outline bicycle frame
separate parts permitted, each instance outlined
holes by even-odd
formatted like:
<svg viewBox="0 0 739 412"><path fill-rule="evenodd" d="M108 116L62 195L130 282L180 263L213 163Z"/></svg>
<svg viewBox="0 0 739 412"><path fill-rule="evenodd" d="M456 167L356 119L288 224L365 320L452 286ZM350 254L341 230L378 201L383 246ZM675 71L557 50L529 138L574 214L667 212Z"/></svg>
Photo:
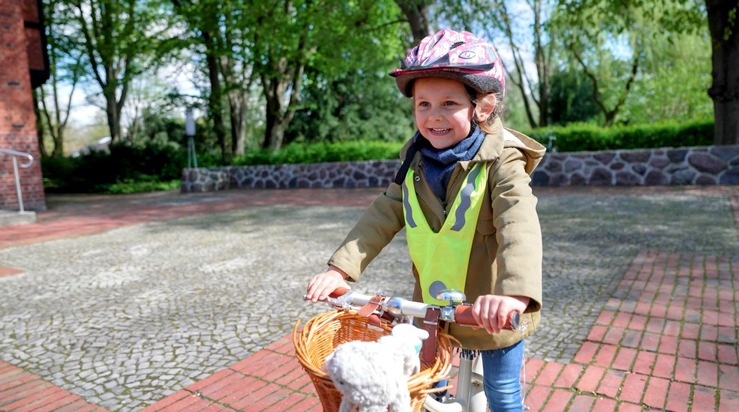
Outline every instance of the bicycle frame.
<svg viewBox="0 0 739 412"><path fill-rule="evenodd" d="M457 392L455 396L443 402L437 401L432 395L428 395L424 403L425 409L430 412L483 412L487 410L487 400L483 388L484 382L482 365L478 357L467 351L460 351L459 368L457 378Z"/></svg>

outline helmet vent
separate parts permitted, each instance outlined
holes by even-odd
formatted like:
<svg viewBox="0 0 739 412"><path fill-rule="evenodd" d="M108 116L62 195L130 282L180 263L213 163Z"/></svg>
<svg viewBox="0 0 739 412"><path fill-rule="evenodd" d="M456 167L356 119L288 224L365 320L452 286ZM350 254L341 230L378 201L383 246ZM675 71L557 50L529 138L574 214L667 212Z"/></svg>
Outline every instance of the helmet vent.
<svg viewBox="0 0 739 412"><path fill-rule="evenodd" d="M449 49L450 50L454 49L460 46L465 44L465 42L463 41L459 41L452 44Z"/></svg>

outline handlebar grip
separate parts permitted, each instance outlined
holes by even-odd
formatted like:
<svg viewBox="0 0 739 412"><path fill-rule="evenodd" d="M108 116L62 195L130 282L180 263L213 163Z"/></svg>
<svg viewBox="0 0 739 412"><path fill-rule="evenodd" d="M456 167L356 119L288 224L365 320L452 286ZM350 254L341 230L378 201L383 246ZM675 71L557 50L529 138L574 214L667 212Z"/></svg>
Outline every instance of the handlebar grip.
<svg viewBox="0 0 739 412"><path fill-rule="evenodd" d="M455 308L455 323L463 325L474 326L479 326L475 320L472 314L472 306L466 305L460 305ZM520 321L520 312L512 312L509 320L508 320L503 328L515 330L518 329Z"/></svg>
<svg viewBox="0 0 739 412"><path fill-rule="evenodd" d="M340 287L336 289L328 296L332 298L337 298L345 294L350 291L350 289L342 287Z"/></svg>
<svg viewBox="0 0 739 412"><path fill-rule="evenodd" d="M473 326L478 326L478 324L475 320L472 314L472 306L466 305L460 305L455 308L455 323L464 325Z"/></svg>

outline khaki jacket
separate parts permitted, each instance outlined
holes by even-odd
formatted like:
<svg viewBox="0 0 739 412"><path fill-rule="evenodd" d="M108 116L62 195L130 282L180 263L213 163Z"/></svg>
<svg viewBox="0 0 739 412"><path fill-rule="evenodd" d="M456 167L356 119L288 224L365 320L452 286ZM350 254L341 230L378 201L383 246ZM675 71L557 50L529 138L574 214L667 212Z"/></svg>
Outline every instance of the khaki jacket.
<svg viewBox="0 0 739 412"><path fill-rule="evenodd" d="M498 120L493 126L493 131L486 136L478 152L472 160L458 163L451 176L447 192L450 204L444 205L434 194L425 180L419 152L410 165L416 172L415 188L421 208L434 232L440 229L452 203L474 162L488 162L488 190L484 198L472 247L465 289L467 301L472 302L480 295L487 294L528 296L531 300L522 320L527 326L525 332L504 331L496 335L491 335L481 328L476 330L469 327L451 324L448 332L460 341L462 347L477 350L497 349L509 346L532 334L539 324L542 301L542 246L541 233L536 207L537 200L530 187L530 174L540 161L546 150L542 145L521 133L505 129ZM373 201L328 262L345 271L353 281L357 281L367 266L405 225L402 203L402 191L399 185L392 182L385 192ZM418 274L414 266L415 286L413 300L421 301ZM401 151L401 159L405 156L410 140Z"/></svg>

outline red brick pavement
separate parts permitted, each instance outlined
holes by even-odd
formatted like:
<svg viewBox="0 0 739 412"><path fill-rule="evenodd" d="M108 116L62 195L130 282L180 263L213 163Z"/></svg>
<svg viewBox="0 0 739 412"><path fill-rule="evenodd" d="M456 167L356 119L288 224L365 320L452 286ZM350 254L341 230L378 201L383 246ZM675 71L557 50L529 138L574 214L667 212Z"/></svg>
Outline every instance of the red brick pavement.
<svg viewBox="0 0 739 412"><path fill-rule="evenodd" d="M526 361L526 404L534 411L627 411L658 410L681 411L739 411L739 368L737 349L738 268L725 256L698 256L642 251L634 260L572 361L566 364L531 358ZM289 334L249 357L146 407L142 411L320 411L321 407L310 382L294 357ZM94 212L103 201L89 205L84 216L61 208L40 214L38 224L2 228L0 247L100 232L115 227L200 213L212 213L241 207L275 204L341 204L345 202L365 206L378 191L368 190L345 193L312 190L304 193L297 191L257 191L187 206L137 205L132 196L100 207L102 213ZM15 366L0 361L0 411L83 411L104 410ZM737 223L739 219L739 197L736 190L719 188L731 199ZM0 276L11 276L20 270L0 267Z"/></svg>

